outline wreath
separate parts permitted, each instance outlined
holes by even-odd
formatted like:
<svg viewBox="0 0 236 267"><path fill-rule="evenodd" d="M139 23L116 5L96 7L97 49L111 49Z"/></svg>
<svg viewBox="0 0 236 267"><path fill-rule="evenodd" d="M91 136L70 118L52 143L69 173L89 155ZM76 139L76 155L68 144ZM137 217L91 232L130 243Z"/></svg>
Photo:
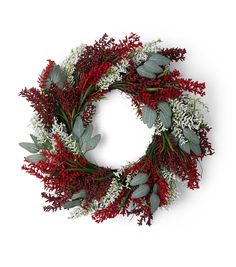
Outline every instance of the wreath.
<svg viewBox="0 0 236 267"><path fill-rule="evenodd" d="M72 219L89 214L98 223L118 215L129 216L136 215L140 226L143 222L150 226L154 212L161 207L167 207L179 196L178 187L180 182L184 182L186 186L192 189L198 188L201 175L199 171L199 164L203 157L214 153L207 136L210 128L203 118L207 107L200 98L205 95L205 84L183 78L178 70L171 68L172 62L184 61L186 50L178 48L162 48L160 39L142 44L139 37L134 33L117 42L106 34L92 45L82 45L72 50L67 58L59 65L50 59L38 79L38 88L23 89L19 94L30 102L34 110L34 115L31 122L34 132L31 136L33 142L23 142L19 145L31 153L26 157L22 169L38 178L42 181L44 188L42 195L46 202L45 211L54 211L62 209L70 209ZM96 148L101 138L101 134L93 135L92 119L96 111L96 103L112 90L119 90L129 96L139 118L150 128L155 128L152 140L145 153L137 162L133 162L119 169L98 166L86 159L86 152Z"/></svg>

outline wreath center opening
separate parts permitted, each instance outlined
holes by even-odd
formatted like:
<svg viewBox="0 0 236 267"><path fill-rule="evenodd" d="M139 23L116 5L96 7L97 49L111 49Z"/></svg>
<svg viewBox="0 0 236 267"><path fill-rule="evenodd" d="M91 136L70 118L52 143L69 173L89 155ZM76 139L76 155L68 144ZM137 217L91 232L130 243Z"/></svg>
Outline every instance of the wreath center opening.
<svg viewBox="0 0 236 267"><path fill-rule="evenodd" d="M103 167L119 168L137 160L144 155L147 148L152 139L154 129L149 129L137 116L136 110L132 105L131 100L127 94L122 93L118 90L112 90L112 92L107 93L104 99L97 103L97 110L92 123L94 127L94 134L101 133L101 140L98 146L93 150L87 152L86 157L89 161Z"/></svg>

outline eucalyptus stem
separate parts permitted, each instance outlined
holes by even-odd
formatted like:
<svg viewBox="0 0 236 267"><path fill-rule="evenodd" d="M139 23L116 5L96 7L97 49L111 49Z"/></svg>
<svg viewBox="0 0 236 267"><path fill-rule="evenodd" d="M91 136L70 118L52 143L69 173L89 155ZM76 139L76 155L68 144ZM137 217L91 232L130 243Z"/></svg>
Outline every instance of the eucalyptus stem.
<svg viewBox="0 0 236 267"><path fill-rule="evenodd" d="M110 178L115 175L112 173L114 172L110 173L102 177L97 178L94 180L98 181L102 181L108 178Z"/></svg>
<svg viewBox="0 0 236 267"><path fill-rule="evenodd" d="M172 152L173 150L174 152L174 149L170 140L167 134L165 132L163 133L166 140Z"/></svg>
<svg viewBox="0 0 236 267"><path fill-rule="evenodd" d="M95 172L98 170L93 169L83 168L69 168L65 170L70 171L80 171L91 172Z"/></svg>
<svg viewBox="0 0 236 267"><path fill-rule="evenodd" d="M130 194L130 191L127 191L125 196L123 197L119 206L119 211L123 208L126 202L127 201Z"/></svg>

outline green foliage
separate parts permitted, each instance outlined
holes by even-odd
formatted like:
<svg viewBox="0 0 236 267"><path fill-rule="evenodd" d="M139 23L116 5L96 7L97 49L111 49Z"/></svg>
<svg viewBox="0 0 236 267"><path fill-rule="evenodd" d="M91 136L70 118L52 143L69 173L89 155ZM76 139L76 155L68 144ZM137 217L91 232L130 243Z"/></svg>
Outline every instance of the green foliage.
<svg viewBox="0 0 236 267"><path fill-rule="evenodd" d="M163 124L163 126L167 129L169 129L171 127L172 123L171 118L168 114L164 113L161 111L160 112L160 119Z"/></svg>
<svg viewBox="0 0 236 267"><path fill-rule="evenodd" d="M81 144L86 144L91 138L93 131L93 126L91 125L89 125L84 131L81 137L81 141L80 139Z"/></svg>
<svg viewBox="0 0 236 267"><path fill-rule="evenodd" d="M140 198L145 196L149 193L150 189L150 188L147 184L143 184L141 185L140 185L134 190L132 194L132 198Z"/></svg>
<svg viewBox="0 0 236 267"><path fill-rule="evenodd" d="M160 53L154 53L156 54L152 54L149 59L151 61L153 61L160 66L165 65L166 65L170 64L171 60L168 58L159 54Z"/></svg>
<svg viewBox="0 0 236 267"><path fill-rule="evenodd" d="M93 150L98 144L100 142L101 136L99 133L98 135L96 135L86 142L86 151Z"/></svg>
<svg viewBox="0 0 236 267"><path fill-rule="evenodd" d="M150 87L149 88L145 88L146 91L153 92L163 89L158 87L154 88Z"/></svg>
<svg viewBox="0 0 236 267"><path fill-rule="evenodd" d="M178 143L178 144L182 151L187 152L185 153L190 154L190 144L191 143L187 142L183 144L179 142Z"/></svg>
<svg viewBox="0 0 236 267"><path fill-rule="evenodd" d="M160 200L159 196L155 193L152 193L150 197L151 211L151 213L154 213L156 211L160 204Z"/></svg>
<svg viewBox="0 0 236 267"><path fill-rule="evenodd" d="M150 72L146 69L144 65L142 65L138 67L137 70L138 74L143 77L155 79L153 78L156 78L156 75L154 73Z"/></svg>
<svg viewBox="0 0 236 267"><path fill-rule="evenodd" d="M40 154L32 154L34 155L30 155L25 158L30 162L35 163L41 162L39 161L44 161L47 159L45 157Z"/></svg>
<svg viewBox="0 0 236 267"><path fill-rule="evenodd" d="M145 173L138 173L138 174L134 176L130 182L131 187L132 186L135 186L146 183L148 179L148 175Z"/></svg>
<svg viewBox="0 0 236 267"><path fill-rule="evenodd" d="M84 128L82 118L79 116L78 116L75 121L74 124L72 131L73 136L77 139L79 139L82 135L84 131Z"/></svg>
<svg viewBox="0 0 236 267"><path fill-rule="evenodd" d="M184 128L183 131L183 133L186 139L195 144L199 144L200 142L200 140L197 134L192 130L188 128Z"/></svg>
<svg viewBox="0 0 236 267"><path fill-rule="evenodd" d="M170 117L172 116L172 111L170 106L169 103L168 103L164 101L160 101L159 103L158 101L158 107L162 112Z"/></svg>
<svg viewBox="0 0 236 267"><path fill-rule="evenodd" d="M158 193L159 192L159 188L158 184L154 184L153 189L153 193Z"/></svg>
<svg viewBox="0 0 236 267"><path fill-rule="evenodd" d="M59 65L55 65L51 72L49 76L51 81L52 82L57 85L58 88L63 89L65 80L66 80L66 76L64 71L63 71Z"/></svg>
<svg viewBox="0 0 236 267"><path fill-rule="evenodd" d="M39 144L37 139L34 135L30 134L30 136L33 141L35 145L38 149L42 149L44 147L40 144Z"/></svg>
<svg viewBox="0 0 236 267"><path fill-rule="evenodd" d="M142 120L145 125L146 123L148 127L151 128L155 122L157 117L157 115L156 111L151 108L147 105L145 105L144 107L143 105L142 112Z"/></svg>
<svg viewBox="0 0 236 267"><path fill-rule="evenodd" d="M92 137L93 130L93 126L91 125L90 125L85 128L84 127L82 119L80 116L78 116L75 121L72 131L72 134L74 138L79 144L81 148L84 148L85 152L92 150L97 146L100 141L101 137L101 135L99 134Z"/></svg>
<svg viewBox="0 0 236 267"><path fill-rule="evenodd" d="M149 72L153 73L158 74L164 71L163 70L155 61L151 61L149 60L145 62L143 66L144 66L145 69Z"/></svg>
<svg viewBox="0 0 236 267"><path fill-rule="evenodd" d="M66 209L69 209L80 205L81 204L81 200L72 200L74 201L69 201L63 204L62 207Z"/></svg>
<svg viewBox="0 0 236 267"><path fill-rule="evenodd" d="M87 194L87 192L83 189L79 191L79 192L72 195L71 199L74 200L81 198L86 198Z"/></svg>
<svg viewBox="0 0 236 267"><path fill-rule="evenodd" d="M162 73L164 69L161 67L170 63L170 60L167 58L157 53L154 54L152 54L148 60L142 65L140 65L137 69L138 74L143 77L150 78L156 78L156 75Z"/></svg>
<svg viewBox="0 0 236 267"><path fill-rule="evenodd" d="M202 153L201 149L199 144L195 144L191 142L190 143L190 147L191 151L197 155L201 155Z"/></svg>
<svg viewBox="0 0 236 267"><path fill-rule="evenodd" d="M22 142L18 144L20 145L20 146L25 149L29 152L31 153L35 153L39 152L39 148L34 144L36 143Z"/></svg>

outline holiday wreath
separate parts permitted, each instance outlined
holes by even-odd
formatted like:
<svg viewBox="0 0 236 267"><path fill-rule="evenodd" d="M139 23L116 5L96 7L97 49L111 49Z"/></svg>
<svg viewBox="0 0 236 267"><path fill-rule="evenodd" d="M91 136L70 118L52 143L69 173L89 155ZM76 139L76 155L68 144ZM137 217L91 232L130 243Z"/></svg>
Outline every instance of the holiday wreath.
<svg viewBox="0 0 236 267"><path fill-rule="evenodd" d="M160 40L142 44L139 38L135 33L118 42L105 35L93 45L82 45L72 50L68 57L59 65L50 60L38 79L39 88L22 89L20 95L28 100L34 109L32 142L23 142L19 144L32 154L25 158L25 163L21 168L42 180L45 191L41 194L48 204L44 207L45 211L55 211L62 208L72 209L71 217L77 217L90 213L96 222L101 222L108 218L113 218L119 214L128 216L137 215L140 226L143 222L150 225L155 211L160 207L167 206L175 200L178 195L177 184L181 181L186 182L187 187L193 189L198 188L201 175L198 170L198 163L205 156L213 154L213 150L207 136L210 128L204 120L203 111L207 109L201 98L205 93L205 84L182 78L179 71L175 69L171 70L171 62L183 61L186 51L179 48L162 48ZM98 144L101 138L100 134L93 136L92 118L96 110L96 102L102 99L107 93L115 89L119 90L130 97L138 115L149 128L155 127L153 138L144 155L136 162L131 163L119 169L100 167L86 159L86 152L95 148Z"/></svg>

